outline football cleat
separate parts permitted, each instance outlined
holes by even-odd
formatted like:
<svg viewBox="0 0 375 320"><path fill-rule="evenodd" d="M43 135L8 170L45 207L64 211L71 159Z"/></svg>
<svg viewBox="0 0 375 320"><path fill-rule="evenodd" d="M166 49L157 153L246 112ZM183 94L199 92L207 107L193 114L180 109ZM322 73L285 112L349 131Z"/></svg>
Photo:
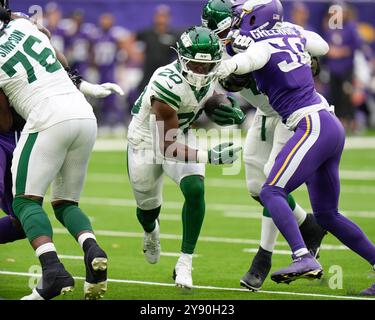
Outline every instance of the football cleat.
<svg viewBox="0 0 375 320"><path fill-rule="evenodd" d="M65 295L65 294L74 290L74 285L75 283L73 277L66 271L62 263L58 263L43 269L42 277L38 284L36 288L34 288L31 294L20 299L23 300L50 300L60 295Z"/></svg>
<svg viewBox="0 0 375 320"><path fill-rule="evenodd" d="M374 283L371 287L364 290L359 294L362 296L375 296L375 285Z"/></svg>
<svg viewBox="0 0 375 320"><path fill-rule="evenodd" d="M192 255L181 255L179 259L178 260L173 273L173 278L177 287L191 289L193 288L192 271Z"/></svg>
<svg viewBox="0 0 375 320"><path fill-rule="evenodd" d="M260 246L258 251L252 262L251 266L248 272L242 277L240 281L240 285L247 288L252 291L257 291L261 289L261 287L266 279L271 268L272 252L266 251Z"/></svg>
<svg viewBox="0 0 375 320"><path fill-rule="evenodd" d="M155 264L159 261L160 257L161 248L160 243L160 229L158 220L156 220L155 223L155 228L151 233L145 232L144 235L143 250L146 260L151 264Z"/></svg>
<svg viewBox="0 0 375 320"><path fill-rule="evenodd" d="M300 257L296 257L292 255L293 259L294 259L292 263L289 267L279 270L275 272L270 276L272 280L278 283L285 283L289 284L289 283L298 279L304 278L312 280L315 279L320 279L323 274L323 269L319 262L309 253Z"/></svg>
<svg viewBox="0 0 375 320"><path fill-rule="evenodd" d="M303 238L307 248L313 256L317 259L319 258L319 255L321 243L324 237L328 232L322 228L316 221L314 214L307 214L305 221L301 224L300 229L301 234Z"/></svg>
<svg viewBox="0 0 375 320"><path fill-rule="evenodd" d="M107 290L107 267L108 261L106 253L95 243L87 251L84 258L86 269L86 280L84 283L84 298L87 300L97 300L103 298L105 293Z"/></svg>

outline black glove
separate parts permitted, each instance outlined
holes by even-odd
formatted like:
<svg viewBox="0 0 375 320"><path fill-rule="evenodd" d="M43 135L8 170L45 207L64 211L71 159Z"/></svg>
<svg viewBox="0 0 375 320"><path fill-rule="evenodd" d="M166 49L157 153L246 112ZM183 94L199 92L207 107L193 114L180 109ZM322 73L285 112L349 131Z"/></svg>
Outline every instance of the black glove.
<svg viewBox="0 0 375 320"><path fill-rule="evenodd" d="M74 85L78 88L82 81L82 77L83 78L79 73L77 69L73 70L69 67L66 67L65 69Z"/></svg>
<svg viewBox="0 0 375 320"><path fill-rule="evenodd" d="M250 86L251 78L250 74L246 74L240 75L232 74L225 79L219 80L219 82L224 89L229 92L238 92L245 88L249 88Z"/></svg>
<svg viewBox="0 0 375 320"><path fill-rule="evenodd" d="M318 57L311 57L311 67L313 76L316 77L320 74L321 69L320 62Z"/></svg>

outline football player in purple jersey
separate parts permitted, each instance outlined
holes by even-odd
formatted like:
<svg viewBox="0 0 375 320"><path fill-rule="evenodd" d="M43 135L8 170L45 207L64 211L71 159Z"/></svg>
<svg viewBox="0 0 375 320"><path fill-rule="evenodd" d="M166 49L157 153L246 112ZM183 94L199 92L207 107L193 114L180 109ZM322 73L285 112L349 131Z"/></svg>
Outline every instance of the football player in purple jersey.
<svg viewBox="0 0 375 320"><path fill-rule="evenodd" d="M331 108L323 97L316 92L310 66L311 60L309 53L315 56L326 55L330 47L318 34L283 24L283 8L280 0L253 0L246 2L238 25L239 29L233 36L232 46L234 51L240 52L230 59L223 61L218 71L219 78L225 78L232 73L237 74L253 73L259 90L268 96L271 104L286 125L294 134L278 155L270 174L262 188L260 195L261 201L270 212L275 223L291 247L293 260L291 265L272 274L271 279L279 283L288 283L300 278L320 278L323 272L323 268L307 249L287 201L287 195L306 182L314 215L318 223L340 240L344 244L375 267L375 247L358 226L339 213L338 206L340 191L339 166L345 142L345 130ZM375 295L375 285L363 291L362 295Z"/></svg>

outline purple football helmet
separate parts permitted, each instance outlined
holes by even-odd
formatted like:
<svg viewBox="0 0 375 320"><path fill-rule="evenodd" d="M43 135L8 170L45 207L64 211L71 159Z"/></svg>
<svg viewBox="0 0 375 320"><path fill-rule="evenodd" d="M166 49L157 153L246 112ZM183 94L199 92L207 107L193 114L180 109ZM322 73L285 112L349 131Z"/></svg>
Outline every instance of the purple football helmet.
<svg viewBox="0 0 375 320"><path fill-rule="evenodd" d="M246 33L259 28L268 30L273 28L277 22L283 22L283 7L280 0L247 0L242 6L242 11L241 18L239 24L239 28L241 29L241 33Z"/></svg>

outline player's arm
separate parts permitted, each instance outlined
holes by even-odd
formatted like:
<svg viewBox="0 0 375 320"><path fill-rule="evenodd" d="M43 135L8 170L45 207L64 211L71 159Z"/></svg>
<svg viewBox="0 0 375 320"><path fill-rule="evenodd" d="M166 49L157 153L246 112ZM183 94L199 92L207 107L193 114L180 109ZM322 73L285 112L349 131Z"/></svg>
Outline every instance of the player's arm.
<svg viewBox="0 0 375 320"><path fill-rule="evenodd" d="M306 30L301 30L302 35L303 35L306 40L306 49L311 55L312 56L317 57L326 55L329 51L329 46L327 42L318 34L314 32Z"/></svg>
<svg viewBox="0 0 375 320"><path fill-rule="evenodd" d="M250 45L248 49L244 52L239 53L234 56L230 59L223 61L219 67L217 75L220 80L227 77L233 73L239 75L249 73L258 70L262 68L267 64L271 57L271 51L267 43L258 42Z"/></svg>
<svg viewBox="0 0 375 320"><path fill-rule="evenodd" d="M0 88L0 133L7 133L11 129L13 121L13 119L8 99L5 95L3 91Z"/></svg>
<svg viewBox="0 0 375 320"><path fill-rule="evenodd" d="M184 162L198 162L198 150L190 148L186 145L176 142L176 137L178 134L179 126L179 122L177 113L174 109L164 102L155 98L152 101L152 113L155 115L156 125L153 130L157 129L155 140L159 142L160 151L164 157Z"/></svg>
<svg viewBox="0 0 375 320"><path fill-rule="evenodd" d="M172 159L181 162L211 163L214 164L229 164L234 162L238 158L237 154L241 149L241 147L233 147L233 143L222 144L208 151L198 150L176 141L176 137L179 132L179 122L177 112L176 110L161 100L153 98L152 103L152 114L150 118L150 126L154 137L154 141L159 144L159 149L163 156L168 159Z"/></svg>

